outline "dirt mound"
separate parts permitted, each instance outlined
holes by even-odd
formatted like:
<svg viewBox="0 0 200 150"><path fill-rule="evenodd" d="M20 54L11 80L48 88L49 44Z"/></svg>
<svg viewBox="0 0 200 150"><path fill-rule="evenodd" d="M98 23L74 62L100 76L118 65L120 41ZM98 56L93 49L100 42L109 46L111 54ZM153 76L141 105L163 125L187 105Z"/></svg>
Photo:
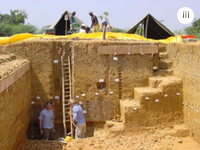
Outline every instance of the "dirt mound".
<svg viewBox="0 0 200 150"><path fill-rule="evenodd" d="M137 150L189 150L187 149L197 150L200 148L200 144L195 141L195 140L188 136L189 132L184 125L179 126L169 127L161 129L160 127L144 128L134 132L127 131L121 132L110 132L109 129L100 129L96 130L93 137L89 137L85 139L75 139L69 142L66 147L63 147L63 149L68 150L66 149L75 150L103 150L101 149L112 150L116 149L125 150L132 150L130 149ZM27 140L23 150L33 150L37 149L44 150L54 150L61 149L62 146L56 141L50 141L46 143L43 141L29 141ZM110 127L113 128L115 127Z"/></svg>

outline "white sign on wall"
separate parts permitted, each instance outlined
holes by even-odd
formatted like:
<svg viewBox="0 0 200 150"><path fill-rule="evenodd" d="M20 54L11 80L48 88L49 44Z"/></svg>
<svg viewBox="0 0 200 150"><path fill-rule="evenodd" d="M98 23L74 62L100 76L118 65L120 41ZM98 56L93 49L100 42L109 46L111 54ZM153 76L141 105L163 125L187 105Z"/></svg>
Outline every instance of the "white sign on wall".
<svg viewBox="0 0 200 150"><path fill-rule="evenodd" d="M58 63L58 60L54 60L54 63Z"/></svg>
<svg viewBox="0 0 200 150"><path fill-rule="evenodd" d="M104 79L99 79L99 82L104 82Z"/></svg>
<svg viewBox="0 0 200 150"><path fill-rule="evenodd" d="M59 96L55 96L55 99L60 99L60 97Z"/></svg>

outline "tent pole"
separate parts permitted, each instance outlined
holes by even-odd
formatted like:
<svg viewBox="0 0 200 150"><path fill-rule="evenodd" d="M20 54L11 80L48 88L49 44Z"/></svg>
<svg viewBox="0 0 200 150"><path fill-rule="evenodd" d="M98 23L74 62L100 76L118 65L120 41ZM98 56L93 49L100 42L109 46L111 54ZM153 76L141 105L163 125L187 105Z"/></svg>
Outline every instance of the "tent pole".
<svg viewBox="0 0 200 150"><path fill-rule="evenodd" d="M145 29L145 36L147 39L147 34L148 26L149 16L148 14L147 19Z"/></svg>
<svg viewBox="0 0 200 150"><path fill-rule="evenodd" d="M106 39L106 25L103 25L103 39Z"/></svg>
<svg viewBox="0 0 200 150"><path fill-rule="evenodd" d="M142 31L143 21L141 24L141 29L140 34L142 37Z"/></svg>
<svg viewBox="0 0 200 150"><path fill-rule="evenodd" d="M65 25L66 23L65 28L65 35L67 35L67 20L65 20Z"/></svg>

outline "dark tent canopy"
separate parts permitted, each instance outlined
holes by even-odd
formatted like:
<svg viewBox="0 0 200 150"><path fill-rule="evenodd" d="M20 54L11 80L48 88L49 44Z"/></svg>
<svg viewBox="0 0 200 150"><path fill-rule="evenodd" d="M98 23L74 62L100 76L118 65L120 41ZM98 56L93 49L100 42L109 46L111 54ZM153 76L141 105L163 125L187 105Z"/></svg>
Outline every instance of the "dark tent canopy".
<svg viewBox="0 0 200 150"><path fill-rule="evenodd" d="M140 24L143 26L143 30L140 30L144 32L144 37L152 39L165 39L171 36L174 36L174 33L169 30L169 29L156 19L150 14L149 14L145 17L139 22L128 31L126 32L129 33L135 33Z"/></svg>
<svg viewBox="0 0 200 150"><path fill-rule="evenodd" d="M50 29L53 28L55 29L55 35L65 35L65 32L66 22L64 18L65 14L65 11L61 16L61 18L55 23L50 27ZM84 23L85 24L84 22L79 19L79 18L75 16L75 18L76 22L80 24L80 25ZM70 23L68 19L67 23L67 27L69 31L70 25ZM67 12L70 17L71 15L71 14L68 10Z"/></svg>

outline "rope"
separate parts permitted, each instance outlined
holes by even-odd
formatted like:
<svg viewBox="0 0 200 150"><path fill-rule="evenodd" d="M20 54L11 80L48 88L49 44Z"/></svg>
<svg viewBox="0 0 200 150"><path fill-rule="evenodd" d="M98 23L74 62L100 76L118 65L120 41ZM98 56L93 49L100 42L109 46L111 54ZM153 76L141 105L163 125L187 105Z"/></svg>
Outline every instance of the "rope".
<svg viewBox="0 0 200 150"><path fill-rule="evenodd" d="M130 42L129 40L129 42L129 50L128 55L132 54L131 53Z"/></svg>
<svg viewBox="0 0 200 150"><path fill-rule="evenodd" d="M115 51L114 56L117 55L117 48L115 44Z"/></svg>
<svg viewBox="0 0 200 150"><path fill-rule="evenodd" d="M177 68L173 68L178 70L186 73L197 77L200 77L200 75L188 72L189 71L185 71Z"/></svg>
<svg viewBox="0 0 200 150"><path fill-rule="evenodd" d="M141 55L144 55L142 47L142 42L140 40L140 51Z"/></svg>

